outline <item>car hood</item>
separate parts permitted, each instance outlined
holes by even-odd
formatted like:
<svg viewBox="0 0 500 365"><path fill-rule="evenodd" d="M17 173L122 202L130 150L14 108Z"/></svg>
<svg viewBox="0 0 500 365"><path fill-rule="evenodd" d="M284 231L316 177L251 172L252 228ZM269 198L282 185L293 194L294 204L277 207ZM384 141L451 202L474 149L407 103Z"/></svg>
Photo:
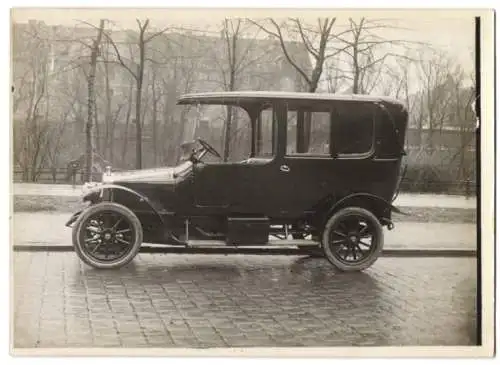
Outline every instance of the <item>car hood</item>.
<svg viewBox="0 0 500 365"><path fill-rule="evenodd" d="M150 169L133 170L114 172L103 175L103 183L128 182L174 183L180 175L188 172L192 166L191 162L187 162L175 167L166 167Z"/></svg>

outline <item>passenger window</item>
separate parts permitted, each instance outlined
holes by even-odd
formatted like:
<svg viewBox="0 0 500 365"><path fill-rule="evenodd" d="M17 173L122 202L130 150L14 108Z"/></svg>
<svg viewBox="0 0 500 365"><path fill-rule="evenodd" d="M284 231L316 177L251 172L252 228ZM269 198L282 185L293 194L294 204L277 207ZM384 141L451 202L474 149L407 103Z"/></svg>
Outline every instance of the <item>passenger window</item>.
<svg viewBox="0 0 500 365"><path fill-rule="evenodd" d="M274 147L273 143L274 133L273 134L275 127L273 121L273 109L263 109L260 116L261 122L260 145L256 152L256 157L272 157L274 154Z"/></svg>
<svg viewBox="0 0 500 365"><path fill-rule="evenodd" d="M372 110L367 108L350 108L349 110L339 111L334 118L335 131L334 129L335 146L335 150L338 155L346 155L363 154L368 152L372 149L374 132L374 118Z"/></svg>
<svg viewBox="0 0 500 365"><path fill-rule="evenodd" d="M314 112L298 110L298 111L292 110L294 111L288 111L287 136L287 155L300 155L304 154L313 155L330 155L330 131L331 123L330 112ZM297 128L297 121L299 117L303 118L306 126L308 118L310 118L310 124L311 128L310 133L310 138L308 148L303 153L298 153L296 148Z"/></svg>

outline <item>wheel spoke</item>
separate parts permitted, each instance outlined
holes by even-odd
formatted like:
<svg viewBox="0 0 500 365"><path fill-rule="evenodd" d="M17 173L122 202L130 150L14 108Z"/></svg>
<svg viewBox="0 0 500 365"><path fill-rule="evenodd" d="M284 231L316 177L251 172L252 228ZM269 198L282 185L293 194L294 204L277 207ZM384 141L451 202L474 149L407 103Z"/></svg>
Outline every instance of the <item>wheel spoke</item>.
<svg viewBox="0 0 500 365"><path fill-rule="evenodd" d="M121 216L111 229L113 230L117 230L116 229L123 220L123 216L122 218Z"/></svg>
<svg viewBox="0 0 500 365"><path fill-rule="evenodd" d="M123 244L130 245L131 243L127 241L120 238L116 238L116 241L121 243Z"/></svg>
<svg viewBox="0 0 500 365"><path fill-rule="evenodd" d="M343 247L344 249L345 247L345 245L344 245L340 244L342 245L338 245L335 251L335 254L339 254Z"/></svg>
<svg viewBox="0 0 500 365"><path fill-rule="evenodd" d="M355 246L355 248L357 248L361 254L361 258L362 257L364 256L364 252L360 246L359 247L359 243L358 242Z"/></svg>
<svg viewBox="0 0 500 365"><path fill-rule="evenodd" d="M360 244L366 247L371 247L371 244L369 244L360 240L358 244Z"/></svg>
<svg viewBox="0 0 500 365"><path fill-rule="evenodd" d="M129 228L126 229L118 230L117 229L116 233L126 233L131 232L131 229Z"/></svg>
<svg viewBox="0 0 500 365"><path fill-rule="evenodd" d="M99 227L92 226L88 226L84 228L87 228L85 229L91 232L97 233L101 233L99 232L101 231Z"/></svg>
<svg viewBox="0 0 500 365"><path fill-rule="evenodd" d="M353 258L356 262L357 259L356 250L355 251L355 246L351 246L352 254L353 254Z"/></svg>
<svg viewBox="0 0 500 365"><path fill-rule="evenodd" d="M88 238L83 241L86 243L97 243L98 239L99 238L97 238L91 237L93 238Z"/></svg>
<svg viewBox="0 0 500 365"><path fill-rule="evenodd" d="M347 235L338 231L335 230L332 232L339 236L343 237L347 237Z"/></svg>
<svg viewBox="0 0 500 365"><path fill-rule="evenodd" d="M341 239L339 240L335 240L331 241L332 244L337 245L337 244L345 242L345 239Z"/></svg>
<svg viewBox="0 0 500 365"><path fill-rule="evenodd" d="M345 231L348 231L348 229L347 225L345 221L343 221L339 223L339 228Z"/></svg>
<svg viewBox="0 0 500 365"><path fill-rule="evenodd" d="M365 234L366 233L368 229L368 225L364 226L359 232L360 237L361 236Z"/></svg>
<svg viewBox="0 0 500 365"><path fill-rule="evenodd" d="M98 248L102 245L102 241L101 243L98 243L94 248L92 251L92 254L94 254Z"/></svg>
<svg viewBox="0 0 500 365"><path fill-rule="evenodd" d="M370 245L372 244L372 240L373 240L371 235L368 235L370 236L362 237L360 238L360 242L362 242Z"/></svg>

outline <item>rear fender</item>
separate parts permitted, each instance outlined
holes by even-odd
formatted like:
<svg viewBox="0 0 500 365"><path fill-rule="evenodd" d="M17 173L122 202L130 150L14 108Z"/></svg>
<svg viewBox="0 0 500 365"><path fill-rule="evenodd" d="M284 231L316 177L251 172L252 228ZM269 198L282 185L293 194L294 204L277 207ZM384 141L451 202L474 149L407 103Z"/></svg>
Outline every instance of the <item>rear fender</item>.
<svg viewBox="0 0 500 365"><path fill-rule="evenodd" d="M355 193L344 197L331 206L324 218L323 225L325 224L329 217L342 208L349 206L356 206L367 209L374 213L383 225L387 225L390 229L394 226L390 218L390 213L393 212L405 215L409 215L403 212L386 200L379 196L367 193Z"/></svg>

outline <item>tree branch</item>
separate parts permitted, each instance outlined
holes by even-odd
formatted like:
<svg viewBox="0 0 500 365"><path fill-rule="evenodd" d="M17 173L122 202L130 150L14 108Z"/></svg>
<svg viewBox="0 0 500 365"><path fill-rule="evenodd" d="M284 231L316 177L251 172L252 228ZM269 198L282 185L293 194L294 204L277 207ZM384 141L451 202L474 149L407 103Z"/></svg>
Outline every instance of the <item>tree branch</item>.
<svg viewBox="0 0 500 365"><path fill-rule="evenodd" d="M304 79L310 86L312 82L310 78L297 64L291 57L289 53L285 44L283 35L278 24L276 23L274 19L270 18L269 20L273 25L276 29L276 33L269 30L262 26L256 22L248 18L249 21L266 33L278 39L283 52L285 57L290 64Z"/></svg>

